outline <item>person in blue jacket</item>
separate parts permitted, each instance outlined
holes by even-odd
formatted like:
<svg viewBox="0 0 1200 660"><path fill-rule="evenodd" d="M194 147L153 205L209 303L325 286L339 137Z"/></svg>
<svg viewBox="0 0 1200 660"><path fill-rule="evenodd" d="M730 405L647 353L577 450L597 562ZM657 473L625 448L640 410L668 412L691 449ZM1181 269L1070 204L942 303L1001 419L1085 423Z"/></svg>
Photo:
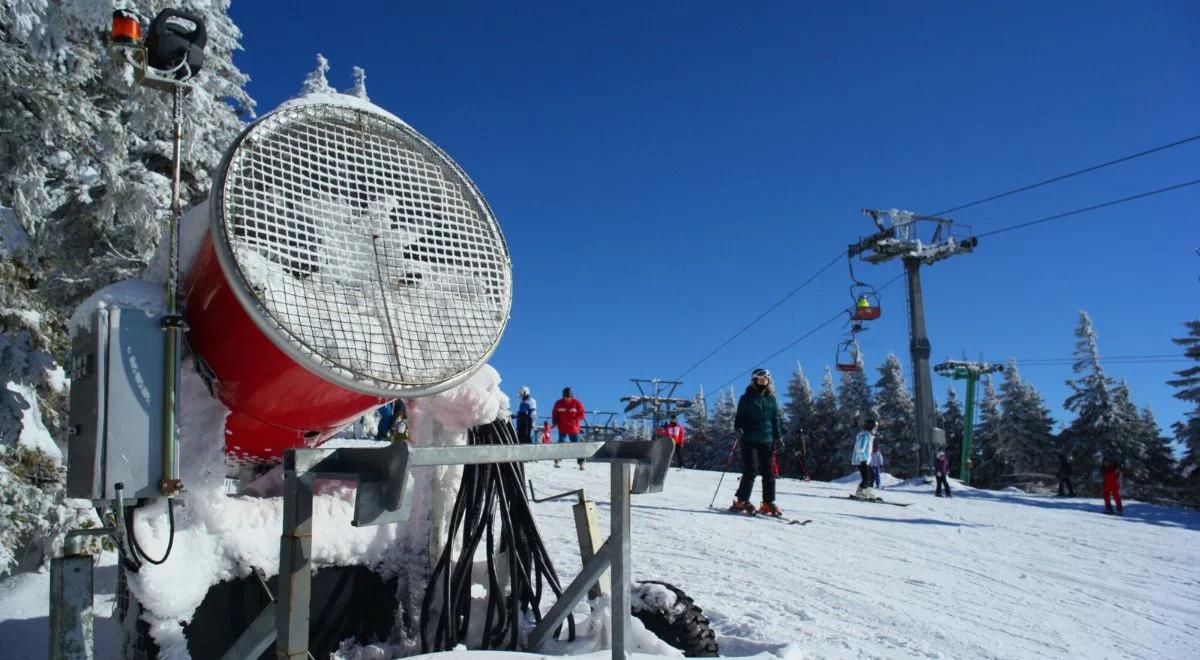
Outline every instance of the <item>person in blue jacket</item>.
<svg viewBox="0 0 1200 660"><path fill-rule="evenodd" d="M876 497L871 486L874 479L869 465L874 449L874 432L877 422L873 419L866 419L863 423L863 430L857 434L852 455L852 464L858 468L860 475L860 483L853 497L871 498Z"/></svg>
<svg viewBox="0 0 1200 660"><path fill-rule="evenodd" d="M753 514L757 512L780 517L781 511L775 503L775 482L772 461L772 456L777 449L782 435L782 426L777 399L769 370L758 368L752 373L751 382L739 400L735 420L735 431L740 432L742 475L731 510ZM756 474L762 477L763 500L757 511L749 500Z"/></svg>
<svg viewBox="0 0 1200 660"><path fill-rule="evenodd" d="M517 429L518 438L521 443L530 444L534 443L533 434L533 429L537 416L536 400L531 395L530 389L526 386L521 386L518 390L520 401L518 412L515 416L517 423Z"/></svg>

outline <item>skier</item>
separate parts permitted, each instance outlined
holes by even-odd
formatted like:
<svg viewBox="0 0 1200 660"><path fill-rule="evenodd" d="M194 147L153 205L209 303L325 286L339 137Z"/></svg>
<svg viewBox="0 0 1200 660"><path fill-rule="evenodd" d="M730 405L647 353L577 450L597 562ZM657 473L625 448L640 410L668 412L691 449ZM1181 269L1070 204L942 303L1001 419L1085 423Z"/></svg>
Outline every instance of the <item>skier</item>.
<svg viewBox="0 0 1200 660"><path fill-rule="evenodd" d="M803 428L797 428L793 445L793 454L801 478L805 481L812 481L805 461L806 455L806 442L804 436Z"/></svg>
<svg viewBox="0 0 1200 660"><path fill-rule="evenodd" d="M1105 503L1105 514L1114 514L1110 498L1115 499L1116 507L1115 514L1123 515L1123 507L1120 495L1120 482L1122 475L1122 470L1119 461L1112 457L1106 457L1101 464L1100 471L1103 479L1102 492Z"/></svg>
<svg viewBox="0 0 1200 660"><path fill-rule="evenodd" d="M515 416L517 423L517 430L518 438L521 443L529 444L533 443L533 426L537 416L536 407L536 401L532 396L528 386L521 386L518 390L520 401L518 412Z"/></svg>
<svg viewBox="0 0 1200 660"><path fill-rule="evenodd" d="M571 387L564 387L562 394L562 398L555 403L552 413L552 421L558 431L558 442L580 442L580 427L586 413L583 405L579 400L574 398ZM583 459L578 459L578 466L580 470L584 469ZM559 467L560 461L555 459L554 463L555 467Z"/></svg>
<svg viewBox="0 0 1200 660"><path fill-rule="evenodd" d="M758 512L779 517L782 513L775 503L775 482L772 467L772 458L780 441L782 425L774 389L769 371L760 367L752 373L751 382L739 400L735 420L735 431L741 432L742 477L730 510L752 514L756 512L754 507L749 501L756 473L762 477L763 498Z"/></svg>
<svg viewBox="0 0 1200 660"><path fill-rule="evenodd" d="M1071 462L1066 454L1059 454L1058 458L1059 463L1056 475L1059 481L1057 496L1074 496L1073 488L1071 480L1073 471Z"/></svg>
<svg viewBox="0 0 1200 660"><path fill-rule="evenodd" d="M937 484L935 493L937 497L942 497L942 489L945 488L945 497L951 497L951 492L947 477L949 468L949 463L944 451L938 450L934 466L934 471Z"/></svg>
<svg viewBox="0 0 1200 660"><path fill-rule="evenodd" d="M659 429L658 434L671 439L675 446L675 455L678 459L678 466L681 470L684 465L684 443L685 433L684 428L677 422L677 416L672 415L671 420Z"/></svg>
<svg viewBox="0 0 1200 660"><path fill-rule="evenodd" d="M881 488L881 471L883 464L883 459L880 447L876 445L870 459L869 464L873 479L874 488Z"/></svg>
<svg viewBox="0 0 1200 660"><path fill-rule="evenodd" d="M852 464L858 468L860 475L860 483L853 497L868 499L876 498L870 487L872 483L871 472L868 465L873 449L876 424L875 420L867 418L863 423L863 430L857 434L852 455Z"/></svg>
<svg viewBox="0 0 1200 660"><path fill-rule="evenodd" d="M551 427L549 421L545 421L541 431L541 442L544 444L549 444L551 441Z"/></svg>

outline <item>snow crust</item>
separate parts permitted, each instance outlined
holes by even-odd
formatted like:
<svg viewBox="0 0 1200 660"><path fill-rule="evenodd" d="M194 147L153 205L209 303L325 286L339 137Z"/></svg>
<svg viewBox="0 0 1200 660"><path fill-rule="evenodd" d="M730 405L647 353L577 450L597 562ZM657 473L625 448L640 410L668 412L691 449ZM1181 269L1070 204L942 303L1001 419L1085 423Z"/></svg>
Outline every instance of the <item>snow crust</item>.
<svg viewBox="0 0 1200 660"><path fill-rule="evenodd" d="M73 313L68 323L72 337L79 331L89 327L93 315L97 309L115 307L140 310L150 316L158 317L162 314L166 304L165 291L161 283L140 279L130 279L114 283L99 290L83 301Z"/></svg>

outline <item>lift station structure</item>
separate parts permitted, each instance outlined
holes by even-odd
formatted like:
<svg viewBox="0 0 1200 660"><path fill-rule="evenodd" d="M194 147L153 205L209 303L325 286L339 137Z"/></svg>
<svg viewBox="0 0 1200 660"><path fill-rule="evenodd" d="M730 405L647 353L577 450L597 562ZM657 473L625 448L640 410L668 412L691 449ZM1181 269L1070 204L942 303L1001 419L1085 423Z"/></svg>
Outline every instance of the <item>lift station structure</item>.
<svg viewBox="0 0 1200 660"><path fill-rule="evenodd" d="M910 352L913 373L918 473L929 468L933 447L944 445L944 433L936 427L929 358L931 347L926 328L920 270L921 265L928 266L953 256L972 252L978 243L969 226L955 224L953 220L934 216L921 216L908 211L864 209L863 213L872 219L879 231L849 246L847 253L850 258L859 257L868 263L877 264L900 258L905 270L909 318ZM922 231L928 231L927 238L921 238Z"/></svg>

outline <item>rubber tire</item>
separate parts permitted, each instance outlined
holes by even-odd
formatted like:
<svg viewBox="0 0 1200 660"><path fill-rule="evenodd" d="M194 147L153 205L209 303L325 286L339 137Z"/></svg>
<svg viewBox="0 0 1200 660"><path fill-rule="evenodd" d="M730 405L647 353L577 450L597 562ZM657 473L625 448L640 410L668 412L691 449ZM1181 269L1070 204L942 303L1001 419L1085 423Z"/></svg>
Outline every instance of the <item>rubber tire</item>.
<svg viewBox="0 0 1200 660"><path fill-rule="evenodd" d="M719 655L715 632L711 629L711 623L698 605L680 589L670 584L658 581L639 581L638 585L645 584L653 584L665 587L676 595L677 603L683 605L683 611L671 621L666 610L654 610L634 611L633 615L643 623L648 630L667 643L683 652L686 657L715 657Z"/></svg>

